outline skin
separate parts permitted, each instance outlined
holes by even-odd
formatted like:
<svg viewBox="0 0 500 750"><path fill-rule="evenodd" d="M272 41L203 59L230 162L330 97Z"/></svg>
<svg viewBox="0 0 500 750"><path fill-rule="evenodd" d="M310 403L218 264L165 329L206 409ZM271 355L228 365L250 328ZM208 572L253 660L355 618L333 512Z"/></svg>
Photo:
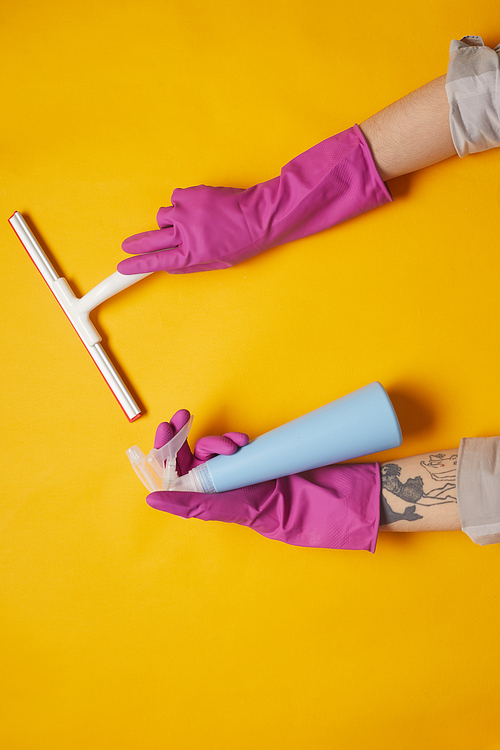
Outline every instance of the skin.
<svg viewBox="0 0 500 750"><path fill-rule="evenodd" d="M446 76L441 76L393 103L360 124L360 128L370 147L376 165L383 180L387 181L426 167L456 155L449 127L449 106L445 88Z"/></svg>

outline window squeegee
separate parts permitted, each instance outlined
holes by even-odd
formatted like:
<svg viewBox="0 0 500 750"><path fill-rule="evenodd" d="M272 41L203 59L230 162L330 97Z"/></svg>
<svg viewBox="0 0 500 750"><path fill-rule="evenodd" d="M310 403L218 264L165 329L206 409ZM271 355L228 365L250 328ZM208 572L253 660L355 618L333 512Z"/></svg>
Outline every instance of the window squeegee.
<svg viewBox="0 0 500 750"><path fill-rule="evenodd" d="M90 312L105 300L150 275L149 273L126 275L116 272L101 282L86 294L80 298L75 295L66 280L58 275L19 211L10 216L9 222L81 339L130 422L134 421L141 416L141 411L122 379L110 360L101 344L102 339L89 317Z"/></svg>

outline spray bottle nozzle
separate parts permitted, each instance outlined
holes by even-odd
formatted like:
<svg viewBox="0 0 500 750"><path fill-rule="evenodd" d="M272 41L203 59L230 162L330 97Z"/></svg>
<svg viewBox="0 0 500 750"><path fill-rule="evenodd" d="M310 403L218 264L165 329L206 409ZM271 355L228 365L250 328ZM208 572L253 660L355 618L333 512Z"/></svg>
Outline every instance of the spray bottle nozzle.
<svg viewBox="0 0 500 750"><path fill-rule="evenodd" d="M136 446L129 448L126 452L133 469L145 487L151 492L162 490L169 490L178 479L176 468L176 458L178 452L186 440L192 424L193 415L188 421L171 440L159 449L152 448L147 456Z"/></svg>

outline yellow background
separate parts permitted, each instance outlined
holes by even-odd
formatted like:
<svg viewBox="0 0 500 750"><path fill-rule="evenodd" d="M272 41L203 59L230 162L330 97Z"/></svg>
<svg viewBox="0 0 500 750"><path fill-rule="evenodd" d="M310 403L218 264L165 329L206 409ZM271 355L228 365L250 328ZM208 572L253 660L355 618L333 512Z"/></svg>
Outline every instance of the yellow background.
<svg viewBox="0 0 500 750"><path fill-rule="evenodd" d="M149 451L157 423L183 406L195 412L193 438L236 428L257 435L378 378L391 392L405 436L403 447L382 459L457 446L461 437L500 434L498 330L500 181L500 153L492 152L450 161L391 183L395 203L321 234L271 251L226 271L181 276L155 275L104 304L94 317L110 352L122 368L147 412L137 423L129 424L6 221L15 210L23 212L80 295L113 271L122 254L120 243L132 233L154 228L157 207L168 204L172 189L201 183L245 187L275 176L285 162L319 141L356 123L446 70L450 39L479 33L490 46L500 41L498 2L341 2L274 0L42 2L19 0L3 5L0 35L2 82L0 209L2 308L1 654L2 658L0 746L9 750L69 749L137 750L359 748L500 748L498 705L500 679L498 571L500 547L476 547L463 533L381 534L376 554L296 548L272 542L243 527L178 519L149 509L124 453L134 443Z"/></svg>

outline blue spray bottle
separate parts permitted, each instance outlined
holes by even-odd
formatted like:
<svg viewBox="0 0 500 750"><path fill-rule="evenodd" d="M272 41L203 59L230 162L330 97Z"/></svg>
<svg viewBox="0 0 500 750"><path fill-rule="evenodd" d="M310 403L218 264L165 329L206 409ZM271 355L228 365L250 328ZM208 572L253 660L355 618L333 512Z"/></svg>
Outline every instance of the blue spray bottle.
<svg viewBox="0 0 500 750"><path fill-rule="evenodd" d="M366 386L260 436L230 456L217 456L194 468L187 474L175 479L171 476L153 489L210 493L227 491L394 448L402 443L402 435L398 420L388 394L379 382L374 382ZM170 442L164 448L170 457L172 453ZM127 451L136 471L141 476L131 454ZM144 465L150 460L141 453Z"/></svg>

